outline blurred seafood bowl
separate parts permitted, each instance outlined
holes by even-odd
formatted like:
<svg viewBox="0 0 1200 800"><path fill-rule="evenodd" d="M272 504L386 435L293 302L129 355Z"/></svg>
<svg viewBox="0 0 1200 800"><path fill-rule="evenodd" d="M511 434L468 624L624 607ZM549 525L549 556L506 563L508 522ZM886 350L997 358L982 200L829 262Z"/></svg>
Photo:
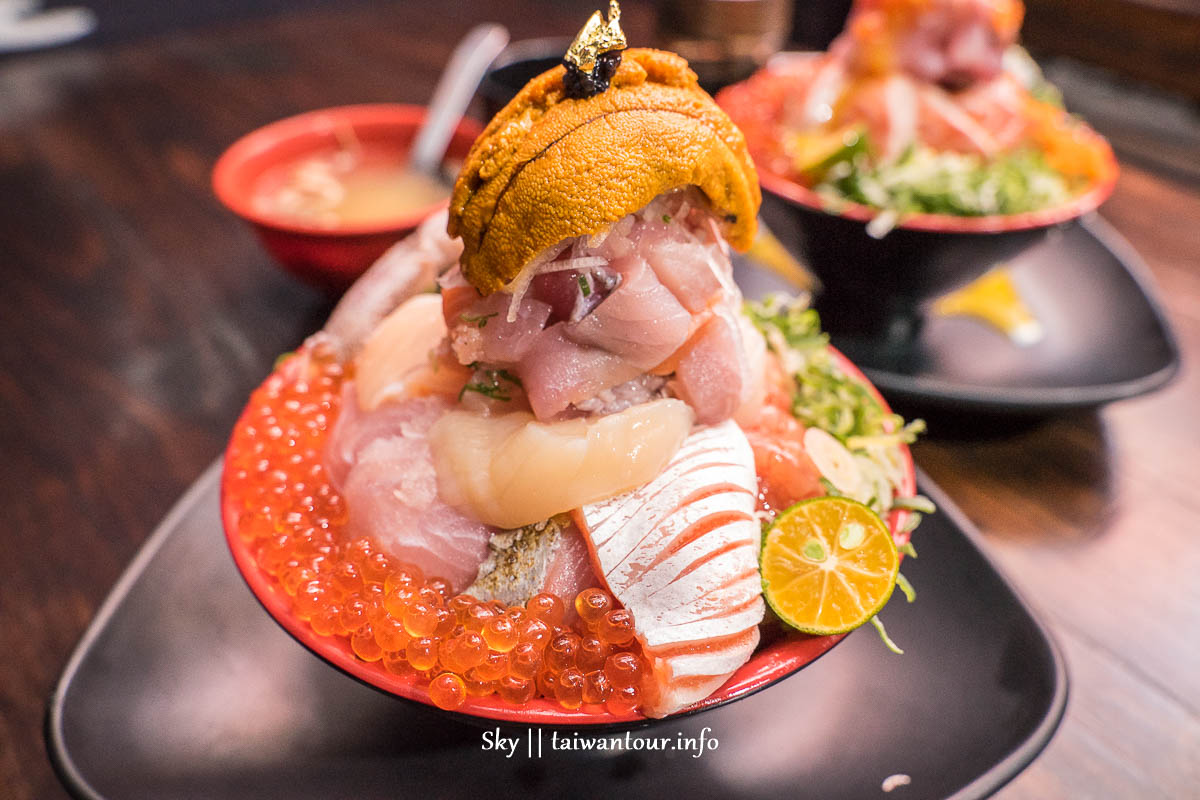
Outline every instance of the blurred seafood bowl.
<svg viewBox="0 0 1200 800"><path fill-rule="evenodd" d="M1060 96L1016 40L1024 9L1019 0L855 0L844 31L825 53L782 53L749 80L724 88L715 99L745 133L764 191L763 218L779 238L799 252L824 286L819 302L827 328L840 331L875 331L913 313L919 303L959 286L1044 239L1049 231L1097 208L1111 193L1118 173L1108 142L1062 108Z"/></svg>
<svg viewBox="0 0 1200 800"><path fill-rule="evenodd" d="M478 92L484 103L485 115L489 120L508 104L512 99L530 80L562 63L563 56L571 42L570 37L543 37L513 41L495 59L480 85Z"/></svg>
<svg viewBox="0 0 1200 800"><path fill-rule="evenodd" d="M225 151L213 168L213 191L225 206L251 225L269 253L288 271L309 283L337 294L343 291L390 247L417 228L419 223L448 202L449 188L434 177L421 175L406 169L407 154L427 113L423 106L395 104L363 104L315 110L268 124L242 137ZM465 156L482 126L466 117L459 122L446 152L445 167L454 170Z"/></svg>
<svg viewBox="0 0 1200 800"><path fill-rule="evenodd" d="M802 668L868 622L894 650L877 616L897 586L912 596L898 566L928 500L917 495L909 448L924 424L899 418L851 362L832 349L803 297L746 302L733 280L732 249L747 250L755 239L761 190L743 136L675 53L626 46L616 3L591 17L559 65L528 80L470 147L448 205L388 251L347 291L322 329L284 358L248 402L226 451L221 507L228 544L248 585L275 620L327 662L386 692L475 718L537 724L626 725L698 711L747 696Z"/></svg>

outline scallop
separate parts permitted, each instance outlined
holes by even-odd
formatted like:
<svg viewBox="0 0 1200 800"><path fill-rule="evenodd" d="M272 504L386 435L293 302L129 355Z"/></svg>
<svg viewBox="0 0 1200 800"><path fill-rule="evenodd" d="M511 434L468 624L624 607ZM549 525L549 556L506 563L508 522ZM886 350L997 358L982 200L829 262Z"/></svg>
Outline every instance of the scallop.
<svg viewBox="0 0 1200 800"><path fill-rule="evenodd" d="M660 473L685 440L693 425L693 411L678 399L659 399L604 416L540 423L527 411L487 416L457 410L447 413L432 427L430 438L441 496L450 504L464 509L485 523L508 529L525 526L644 485Z"/></svg>

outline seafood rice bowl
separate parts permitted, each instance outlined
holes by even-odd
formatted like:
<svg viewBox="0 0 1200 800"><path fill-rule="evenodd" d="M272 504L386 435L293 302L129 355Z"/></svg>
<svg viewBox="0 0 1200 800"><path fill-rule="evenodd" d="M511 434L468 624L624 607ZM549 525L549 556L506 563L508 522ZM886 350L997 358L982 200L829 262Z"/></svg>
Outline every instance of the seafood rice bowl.
<svg viewBox="0 0 1200 800"><path fill-rule="evenodd" d="M855 0L845 29L825 53L782 54L746 82L723 89L717 99L746 135L766 185L792 200L872 222L871 232L878 236L897 224L925 230L999 230L1060 222L1096 207L1110 193L1118 167L1106 140L1063 109L1059 91L1044 78L1033 59L1016 42L1024 10L1021 0Z"/></svg>
<svg viewBox="0 0 1200 800"><path fill-rule="evenodd" d="M346 295L323 328L285 358L251 400L229 443L223 483L224 524L240 566L263 603L299 637L357 676L438 707L495 718L595 721L659 718L703 707L770 642L830 642L795 621L807 600L837 597L842 632L874 615L832 587L804 589L805 569L773 595L761 572L767 553L789 552L771 539L795 504L821 497L893 524L877 547L897 563L916 516L903 525L896 511L918 507L906 447L918 429L890 413L857 372L829 349L812 312L792 301L746 304L733 280L729 251L752 243L760 198L756 174L740 131L699 87L686 62L671 53L625 47L614 6L607 19L595 14L562 65L532 80L488 125L463 165L448 209L388 252ZM871 527L855 523L841 531L841 544L813 556L814 533L806 533L805 558L829 568L835 549L849 570Z"/></svg>

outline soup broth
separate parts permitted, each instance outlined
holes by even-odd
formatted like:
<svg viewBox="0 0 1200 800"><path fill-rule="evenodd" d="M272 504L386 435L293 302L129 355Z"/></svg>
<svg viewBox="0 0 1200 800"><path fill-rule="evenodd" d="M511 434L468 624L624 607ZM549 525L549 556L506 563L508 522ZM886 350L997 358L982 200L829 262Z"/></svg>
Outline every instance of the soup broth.
<svg viewBox="0 0 1200 800"><path fill-rule="evenodd" d="M404 160L404 154L382 149L358 146L353 148L343 147L308 156L301 160L276 166L266 171L259 179L253 194L254 207L259 213L286 221L327 228L381 224L437 203L449 197L449 187L435 177L410 170Z"/></svg>

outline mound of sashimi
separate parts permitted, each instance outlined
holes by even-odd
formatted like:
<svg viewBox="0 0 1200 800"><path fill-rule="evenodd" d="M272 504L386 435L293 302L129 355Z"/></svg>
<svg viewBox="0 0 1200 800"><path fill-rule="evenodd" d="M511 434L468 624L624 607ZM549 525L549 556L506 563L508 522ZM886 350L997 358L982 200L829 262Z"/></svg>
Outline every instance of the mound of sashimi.
<svg viewBox="0 0 1200 800"><path fill-rule="evenodd" d="M876 402L821 359L828 349L816 330L797 331L798 309L747 305L734 282L729 249L752 241L759 198L756 177L740 133L700 88L685 62L672 54L622 47L599 52L590 70L578 59L538 77L489 125L468 156L449 210L432 218L380 260L343 299L327 323L256 392L229 445L225 489L235 528L316 635L345 638L357 658L387 672L415 677L434 704L450 710L536 703L625 718L674 714L710 697L754 655L765 615L758 561L762 525L788 504L829 492L872 491L862 499L886 513L905 478L892 469L906 433L890 415L863 411ZM863 424L828 435L821 453L809 453L810 431L839 408ZM799 383L808 374L821 374L820 403L810 404ZM586 28L618 41L615 14ZM830 457L831 449L869 434L869 443Z"/></svg>

